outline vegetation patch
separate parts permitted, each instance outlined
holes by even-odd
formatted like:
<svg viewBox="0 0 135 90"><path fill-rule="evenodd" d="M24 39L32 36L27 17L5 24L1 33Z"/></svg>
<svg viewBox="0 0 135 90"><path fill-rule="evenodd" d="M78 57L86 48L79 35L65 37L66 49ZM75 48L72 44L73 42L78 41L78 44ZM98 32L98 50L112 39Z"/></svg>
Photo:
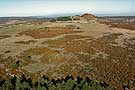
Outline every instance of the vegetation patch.
<svg viewBox="0 0 135 90"><path fill-rule="evenodd" d="M32 48L28 50L27 50L23 53L27 53L31 55L36 55L49 54L58 53L60 51L50 49L45 47L40 47L38 48Z"/></svg>
<svg viewBox="0 0 135 90"><path fill-rule="evenodd" d="M11 37L12 36L6 35L2 35L4 36L0 36L0 39L3 39Z"/></svg>
<svg viewBox="0 0 135 90"><path fill-rule="evenodd" d="M26 75L31 76L32 79L37 79L41 74L41 76L45 75L52 78L62 78L68 75L73 75L73 77L77 77L78 75L82 77L89 77L95 80L99 81L100 82L95 82L90 84L86 81L83 79L80 84L80 82L76 81L76 79L70 79L67 84L65 80L66 79L54 80L52 79L48 81L50 82L44 83L45 81L41 79L41 83L40 80L35 83L30 79L25 79L24 81L20 78L16 79L17 84L12 85L13 83L12 81L10 84L10 79L8 80L0 81L0 89L5 90L5 87L10 89L8 90L20 90L26 89L28 90L32 88L39 90L44 90L47 88L51 90L60 89L65 90L67 89L64 88L68 88L67 90L72 90L72 87L74 87L73 90L93 90L92 86L97 88L95 90L105 89L107 87L102 88L98 88L103 86L101 85L107 85L109 84L117 90L119 90L134 89L135 87L135 47L134 38L126 39L125 38L124 44L128 47L121 47L116 45L114 46L111 44L117 44L116 39L123 34L119 33L112 33L112 34L97 38L92 38L88 36L74 35L64 35L64 37L53 40L49 40L44 42L42 46L48 44L48 48L44 47L37 47L29 49L25 51L21 54L22 56L21 58L13 57L7 57L7 58L0 55L0 76L8 77L14 75L18 76L24 73ZM68 25L61 27L45 27L43 26L37 29L35 29L36 25L30 26L26 29L26 26L24 25L25 28L22 27L21 29L26 30L28 30L20 33L20 35L27 35L32 37L36 39L45 38L49 38L54 37L60 35L66 34L79 33L83 31L76 31L73 29L80 29L80 27L77 27L73 25ZM22 41L14 42L17 44L29 44L37 42L33 40L29 40L27 41ZM19 31L20 27L13 26L14 30L19 29ZM19 59L21 63L21 65L16 62L14 61L18 61ZM10 52L10 51L6 51L5 54L11 53ZM5 38L8 36L0 36ZM72 82L76 82L73 85ZM108 88L104 90L109 90L108 86ZM55 81L54 85L54 82L51 81ZM31 83L32 82L32 85L30 85ZM7 75L4 74L6 73Z"/></svg>
<svg viewBox="0 0 135 90"><path fill-rule="evenodd" d="M9 50L7 51L4 52L6 53L10 53L12 51Z"/></svg>
<svg viewBox="0 0 135 90"><path fill-rule="evenodd" d="M70 16L66 16L64 17L59 17L55 20L60 21L71 21L72 20Z"/></svg>
<svg viewBox="0 0 135 90"><path fill-rule="evenodd" d="M19 67L20 63L20 61L16 61L15 63L11 63L9 67L13 69L15 69Z"/></svg>
<svg viewBox="0 0 135 90"><path fill-rule="evenodd" d="M20 41L14 42L17 44L27 44L36 43L36 41L34 40L31 40L27 41Z"/></svg>
<svg viewBox="0 0 135 90"><path fill-rule="evenodd" d="M125 41L124 44L134 50L135 50L135 38L131 38L123 40Z"/></svg>
<svg viewBox="0 0 135 90"><path fill-rule="evenodd" d="M24 31L19 34L23 35L27 35L32 37L36 39L41 38L48 38L53 37L64 34L78 33L83 32L81 31L77 31L73 30L73 27L45 27L47 28L42 28L38 30L34 30Z"/></svg>
<svg viewBox="0 0 135 90"><path fill-rule="evenodd" d="M46 43L50 45L48 46L60 48L64 48L66 51L73 52L79 52L90 53L94 53L94 49L92 47L88 46L88 42L84 40L80 40L80 39L91 38L87 36L72 35L68 35L64 37L56 40L49 40L43 43L43 44Z"/></svg>
<svg viewBox="0 0 135 90"><path fill-rule="evenodd" d="M24 70L29 72L30 73L36 73L45 69L47 70L49 66L47 64L39 63L33 63L35 64L30 64L26 66L23 67Z"/></svg>
<svg viewBox="0 0 135 90"><path fill-rule="evenodd" d="M93 38L88 39L88 37L84 40L79 40L87 37L72 35L66 36L62 38L55 40L51 40L44 42L48 44L49 44L50 47L63 48L67 51L70 52L74 53L76 62L70 61L73 63L77 63L77 61L83 62L82 66L85 63L87 63L92 66L93 70L90 74L90 77L95 78L100 81L104 81L111 84L117 88L118 88L122 89L124 84L126 84L128 87L133 88L134 86L134 84L129 82L133 79L135 73L134 69L135 69L134 63L135 64L134 59L135 61L135 53L134 48L135 50L135 45L132 43L125 44L128 46L126 47L114 46L110 45L115 42L115 39L119 38L117 37L124 34L118 33L114 33L112 34L95 39L91 39ZM88 71L86 70L88 69L82 69L80 66L78 70L77 68L72 71L71 66L72 68L74 67L70 64L68 64L70 68L71 69L67 69L64 71L68 70L70 70L66 72L76 72L81 71L80 69ZM89 73L82 74L84 73L76 73L80 75L83 74L83 76L84 76ZM93 59L93 55L95 55L98 54L98 57L94 58ZM130 42L133 42L134 40L135 39L131 39ZM82 52L83 53L78 53L78 52ZM78 65L73 65L76 66ZM104 56L105 54L105 58ZM63 75L62 73L61 75ZM97 52L98 51L100 52Z"/></svg>
<svg viewBox="0 0 135 90"><path fill-rule="evenodd" d="M99 20L100 23L109 25L114 28L120 28L132 30L135 30L135 22L123 22L119 21L107 20L101 21L103 20Z"/></svg>
<svg viewBox="0 0 135 90"><path fill-rule="evenodd" d="M52 79L47 78L49 77L44 76L40 78L34 82L33 83L32 79L27 77L23 75L24 76L18 77L11 77L7 79L5 79L1 78L0 81L0 89L3 90L113 90L113 88L108 84L104 82L97 82L93 80L92 80L87 77L85 79L78 77L76 78L78 79L75 79L71 76L67 76L66 78L62 79L56 79L58 80Z"/></svg>

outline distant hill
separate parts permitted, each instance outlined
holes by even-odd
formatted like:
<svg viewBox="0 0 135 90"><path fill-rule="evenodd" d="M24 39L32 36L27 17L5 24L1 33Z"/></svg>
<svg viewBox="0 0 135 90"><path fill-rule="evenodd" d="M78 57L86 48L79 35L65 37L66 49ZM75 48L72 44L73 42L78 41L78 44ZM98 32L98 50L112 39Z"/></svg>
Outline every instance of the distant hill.
<svg viewBox="0 0 135 90"><path fill-rule="evenodd" d="M43 20L49 20L49 18L42 17L38 16L33 16L29 17L0 17L0 24L7 24L13 22L11 23L15 23L24 21L28 22L26 21L30 21Z"/></svg>
<svg viewBox="0 0 135 90"><path fill-rule="evenodd" d="M86 23L89 22L95 22L97 19L98 18L94 15L87 13L84 14L80 16L80 15L73 16L72 19L73 21L78 22Z"/></svg>
<svg viewBox="0 0 135 90"><path fill-rule="evenodd" d="M93 15L88 13L86 13L81 16L82 17L88 19L96 18L97 17Z"/></svg>

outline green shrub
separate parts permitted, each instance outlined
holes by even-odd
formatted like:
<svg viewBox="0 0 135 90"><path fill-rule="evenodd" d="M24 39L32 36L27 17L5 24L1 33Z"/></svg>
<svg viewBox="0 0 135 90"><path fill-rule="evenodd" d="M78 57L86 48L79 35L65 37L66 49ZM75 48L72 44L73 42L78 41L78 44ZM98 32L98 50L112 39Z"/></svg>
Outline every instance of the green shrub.
<svg viewBox="0 0 135 90"><path fill-rule="evenodd" d="M38 80L39 81L33 82L30 78L26 78L24 75L21 77L13 77L9 79L4 81L4 83L1 83L0 88L0 89L5 90L112 90L109 85L103 85L92 80L86 79L88 80L79 78L76 80L75 80L71 77L68 76L67 78L63 79L54 80L54 79L51 80L46 77L43 77Z"/></svg>
<svg viewBox="0 0 135 90"><path fill-rule="evenodd" d="M72 20L70 16L66 16L64 17L59 17L55 20L60 21L71 21Z"/></svg>
<svg viewBox="0 0 135 90"><path fill-rule="evenodd" d="M24 58L25 61L30 61L31 60L31 56L27 55L25 55Z"/></svg>
<svg viewBox="0 0 135 90"><path fill-rule="evenodd" d="M15 69L19 67L20 63L19 61L14 62L16 63L11 63L9 67L13 69Z"/></svg>

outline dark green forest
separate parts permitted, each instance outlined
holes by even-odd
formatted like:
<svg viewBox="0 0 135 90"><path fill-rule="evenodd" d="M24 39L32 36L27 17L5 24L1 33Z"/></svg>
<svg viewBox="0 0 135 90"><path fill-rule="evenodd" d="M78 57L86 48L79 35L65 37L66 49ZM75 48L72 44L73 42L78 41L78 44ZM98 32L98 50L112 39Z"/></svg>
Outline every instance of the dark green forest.
<svg viewBox="0 0 135 90"><path fill-rule="evenodd" d="M113 88L108 84L104 82L97 82L92 80L87 77L85 79L78 77L75 79L71 76L67 76L66 78L60 79L54 80L56 79L49 79L48 77L44 76L39 79L36 81L32 81L32 79L30 78L26 78L25 74L20 77L13 76L15 77L9 77L8 79L4 79L0 78L0 90L113 90Z"/></svg>
<svg viewBox="0 0 135 90"><path fill-rule="evenodd" d="M66 16L64 17L59 17L55 20L60 21L68 21L72 20L70 16Z"/></svg>

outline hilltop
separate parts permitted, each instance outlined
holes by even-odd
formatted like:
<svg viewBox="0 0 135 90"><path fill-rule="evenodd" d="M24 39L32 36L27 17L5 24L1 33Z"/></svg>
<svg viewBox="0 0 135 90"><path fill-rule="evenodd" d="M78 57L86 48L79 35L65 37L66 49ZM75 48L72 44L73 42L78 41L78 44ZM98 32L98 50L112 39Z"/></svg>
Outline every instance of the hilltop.
<svg viewBox="0 0 135 90"><path fill-rule="evenodd" d="M80 16L80 15L73 16L72 19L73 21L78 22L85 22L83 23L90 22L95 22L97 20L96 16L95 16L91 14L86 13Z"/></svg>

